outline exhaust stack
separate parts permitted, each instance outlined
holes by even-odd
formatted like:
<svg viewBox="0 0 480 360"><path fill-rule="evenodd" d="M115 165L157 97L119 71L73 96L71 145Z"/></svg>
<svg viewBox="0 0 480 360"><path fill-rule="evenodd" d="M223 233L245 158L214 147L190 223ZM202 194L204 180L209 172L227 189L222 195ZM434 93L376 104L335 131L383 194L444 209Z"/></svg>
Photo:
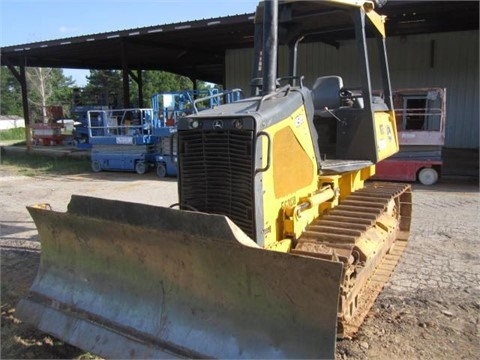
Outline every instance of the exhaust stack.
<svg viewBox="0 0 480 360"><path fill-rule="evenodd" d="M263 70L262 92L264 96L275 91L276 87L277 69L278 26L278 0L265 0L264 5L263 32L263 58L264 64Z"/></svg>

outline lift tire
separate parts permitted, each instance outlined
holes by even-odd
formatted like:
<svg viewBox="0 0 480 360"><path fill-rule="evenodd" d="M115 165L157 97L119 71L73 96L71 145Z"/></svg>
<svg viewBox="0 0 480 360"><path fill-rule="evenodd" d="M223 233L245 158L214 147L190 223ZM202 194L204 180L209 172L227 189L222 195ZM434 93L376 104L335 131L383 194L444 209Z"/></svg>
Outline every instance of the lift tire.
<svg viewBox="0 0 480 360"><path fill-rule="evenodd" d="M137 161L135 165L135 170L137 174L145 174L147 170L147 167L145 162L143 161Z"/></svg>
<svg viewBox="0 0 480 360"><path fill-rule="evenodd" d="M433 168L423 168L419 171L418 175L418 179L421 184L429 186L434 184L437 182L438 178L438 172Z"/></svg>
<svg viewBox="0 0 480 360"><path fill-rule="evenodd" d="M96 161L92 161L91 167L94 172L98 172L102 171L101 163L99 161L95 160Z"/></svg>
<svg viewBox="0 0 480 360"><path fill-rule="evenodd" d="M156 172L158 177L162 178L166 176L167 174L167 172L165 164L161 163L157 164Z"/></svg>

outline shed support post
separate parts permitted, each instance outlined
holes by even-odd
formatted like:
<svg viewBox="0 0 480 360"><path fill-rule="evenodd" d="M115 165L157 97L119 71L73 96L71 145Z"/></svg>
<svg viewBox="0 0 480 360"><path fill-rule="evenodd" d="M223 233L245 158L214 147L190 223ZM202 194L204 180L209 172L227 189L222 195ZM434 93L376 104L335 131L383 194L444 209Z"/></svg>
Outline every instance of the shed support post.
<svg viewBox="0 0 480 360"><path fill-rule="evenodd" d="M127 47L125 43L126 42L122 42L121 49L122 70L123 80L123 107L126 108L130 108L130 97L129 76L129 71L127 57Z"/></svg>
<svg viewBox="0 0 480 360"><path fill-rule="evenodd" d="M19 73L15 67L8 63L8 59L3 59L7 66L11 72L20 84L21 88L22 96L22 103L25 125L25 133L27 149L29 151L31 148L31 140L30 123L29 112L27 86L26 75L26 71L25 67L26 59L22 58L21 64L19 68L20 72Z"/></svg>
<svg viewBox="0 0 480 360"><path fill-rule="evenodd" d="M139 103L139 107L142 108L144 107L143 96L143 83L142 70L138 69L137 71L137 75L138 93Z"/></svg>
<svg viewBox="0 0 480 360"><path fill-rule="evenodd" d="M193 90L196 91L198 90L197 84L197 80L196 75L193 79L192 77L191 80L193 84Z"/></svg>
<svg viewBox="0 0 480 360"><path fill-rule="evenodd" d="M143 85L142 70L138 69L136 75L134 72L130 71L129 72L130 77L137 83L138 87L138 107L142 108L144 107L143 96Z"/></svg>
<svg viewBox="0 0 480 360"><path fill-rule="evenodd" d="M126 69L124 68L122 72L123 78L123 107L126 108L130 108L130 97L129 80L128 69Z"/></svg>

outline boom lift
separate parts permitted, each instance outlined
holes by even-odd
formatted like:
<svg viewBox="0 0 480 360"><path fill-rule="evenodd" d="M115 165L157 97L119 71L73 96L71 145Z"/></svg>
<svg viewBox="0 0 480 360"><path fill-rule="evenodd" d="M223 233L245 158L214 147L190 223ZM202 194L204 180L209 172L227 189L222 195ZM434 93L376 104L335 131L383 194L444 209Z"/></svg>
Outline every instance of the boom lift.
<svg viewBox="0 0 480 360"><path fill-rule="evenodd" d="M152 106L155 113L155 117L159 120L162 126L176 126L177 118L191 114L196 110L202 110L215 107L224 103L228 103L239 100L242 96L241 90L237 89L230 90L223 92L218 88L208 88L197 90L185 90L169 92L161 92L153 94L151 98ZM220 95L221 91L225 96ZM197 105L194 107L196 101ZM201 99L203 100L198 104Z"/></svg>
<svg viewBox="0 0 480 360"><path fill-rule="evenodd" d="M28 208L37 226L42 243L41 267L30 294L17 305L20 316L40 329L81 348L105 357L123 358L198 357L243 358L335 358L335 339L355 332L396 265L408 241L411 211L411 191L409 185L365 182L374 172L374 164L399 151L385 48L385 34L382 19L374 10L371 1L265 1L257 7L255 86L261 94L178 119L178 175L179 209L161 207L73 195L67 213L52 212L45 204ZM360 88L344 88L340 76L324 76L317 79L311 91L295 73L296 51L299 40L309 34L321 35L334 30L353 28L360 57ZM372 96L365 23L372 25L377 44L384 97L380 99ZM290 45L292 63L288 78L277 78L277 42Z"/></svg>

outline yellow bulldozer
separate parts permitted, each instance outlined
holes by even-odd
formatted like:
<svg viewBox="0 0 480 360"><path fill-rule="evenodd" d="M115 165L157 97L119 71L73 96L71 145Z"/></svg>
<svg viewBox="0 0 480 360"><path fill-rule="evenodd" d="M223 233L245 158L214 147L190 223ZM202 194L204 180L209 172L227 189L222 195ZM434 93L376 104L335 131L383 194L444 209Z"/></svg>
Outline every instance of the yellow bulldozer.
<svg viewBox="0 0 480 360"><path fill-rule="evenodd" d="M73 195L67 212L56 212L41 204L28 207L41 239L41 264L29 295L19 302L17 310L20 318L64 341L101 356L112 358L335 358L336 338L354 335L400 258L409 237L411 210L411 188L404 184L366 182L374 173L376 163L398 151L398 145L385 44L384 18L375 11L376 2L354 0L306 1L269 0L260 3L256 10L254 75L251 97L184 117L178 121L178 205L170 208ZM356 38L358 87L346 87L340 75L317 77L310 89L303 85L303 77L296 75L297 47L302 38L325 39L334 33ZM373 95L367 43L377 45L376 78L381 80L383 98ZM278 44L288 46L291 60L287 77L277 75Z"/></svg>

